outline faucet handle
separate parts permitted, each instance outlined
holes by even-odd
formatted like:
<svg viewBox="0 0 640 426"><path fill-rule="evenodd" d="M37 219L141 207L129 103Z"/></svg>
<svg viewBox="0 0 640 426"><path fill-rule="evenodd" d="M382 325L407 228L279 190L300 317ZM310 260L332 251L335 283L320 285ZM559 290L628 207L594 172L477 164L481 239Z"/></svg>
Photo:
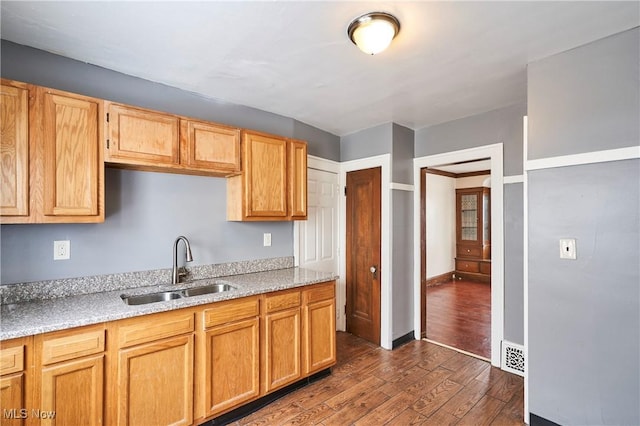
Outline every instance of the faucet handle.
<svg viewBox="0 0 640 426"><path fill-rule="evenodd" d="M185 278L189 276L189 271L187 271L185 267L179 267L178 270L178 281L179 283L181 278Z"/></svg>

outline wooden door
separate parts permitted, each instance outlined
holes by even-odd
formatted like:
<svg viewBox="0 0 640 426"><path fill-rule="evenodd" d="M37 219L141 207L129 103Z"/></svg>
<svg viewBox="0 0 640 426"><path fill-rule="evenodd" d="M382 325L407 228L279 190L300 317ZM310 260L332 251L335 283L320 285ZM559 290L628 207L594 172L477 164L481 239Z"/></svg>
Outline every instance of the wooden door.
<svg viewBox="0 0 640 426"><path fill-rule="evenodd" d="M128 164L159 166L170 166L179 164L180 160L179 125L179 118L173 115L156 112L113 103L109 103L107 107L108 115L108 142L105 153L105 160L109 162Z"/></svg>
<svg viewBox="0 0 640 426"><path fill-rule="evenodd" d="M241 168L240 159L240 129L199 121L182 119L181 124L181 164L190 168L227 173L239 172Z"/></svg>
<svg viewBox="0 0 640 426"><path fill-rule="evenodd" d="M288 161L289 177L288 181L289 193L289 213L292 219L307 219L307 146L306 142L300 141L290 141L288 144L289 150Z"/></svg>
<svg viewBox="0 0 640 426"><path fill-rule="evenodd" d="M29 212L29 181L28 116L28 88L24 87L16 87L11 83L3 81L0 87L0 131L1 136L0 209L0 216L27 216Z"/></svg>
<svg viewBox="0 0 640 426"><path fill-rule="evenodd" d="M104 353L96 356L79 359L44 367L41 373L41 398L38 408L41 414L41 424L46 425L60 424L103 425L103 408L104 400L103 396L104 380Z"/></svg>
<svg viewBox="0 0 640 426"><path fill-rule="evenodd" d="M380 287L381 229L381 167L362 170L347 173L346 189L346 281L347 299L346 303L347 319L347 331L372 342L380 345L380 303L381 291Z"/></svg>
<svg viewBox="0 0 640 426"><path fill-rule="evenodd" d="M245 320L216 327L206 332L206 343L205 389L206 411L205 416L211 416L232 407L237 406L258 396L260 391L259 380L260 359L259 354L259 320L257 316Z"/></svg>
<svg viewBox="0 0 640 426"><path fill-rule="evenodd" d="M244 152L246 160L244 170L246 182L245 193L245 216L250 217L272 217L287 218L287 143L285 139L247 132L243 136Z"/></svg>
<svg viewBox="0 0 640 426"><path fill-rule="evenodd" d="M101 216L104 221L103 202L103 169L102 156L99 149L101 123L102 101L49 89L38 88L43 100L43 131L41 136L44 142L43 150L44 172L43 180L44 188L44 216Z"/></svg>
<svg viewBox="0 0 640 426"><path fill-rule="evenodd" d="M179 336L125 349L119 351L118 368L118 384L117 389L118 425L190 425L193 419L193 363L194 347L193 334Z"/></svg>

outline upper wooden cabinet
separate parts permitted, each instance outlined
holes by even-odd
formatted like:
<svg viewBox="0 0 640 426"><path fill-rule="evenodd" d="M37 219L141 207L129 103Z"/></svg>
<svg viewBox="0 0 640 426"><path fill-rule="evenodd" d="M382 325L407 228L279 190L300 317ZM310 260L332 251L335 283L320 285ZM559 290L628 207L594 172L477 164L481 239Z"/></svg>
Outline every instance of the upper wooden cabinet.
<svg viewBox="0 0 640 426"><path fill-rule="evenodd" d="M456 189L456 229L457 257L465 258L490 259L490 188L484 187Z"/></svg>
<svg viewBox="0 0 640 426"><path fill-rule="evenodd" d="M179 163L180 148L179 141L179 118L175 116L114 103L107 103L108 123L108 138L105 153L105 161L110 163L157 166L161 165L170 166Z"/></svg>
<svg viewBox="0 0 640 426"><path fill-rule="evenodd" d="M191 169L210 170L232 173L240 171L240 129L206 122L187 119L181 119L181 163Z"/></svg>
<svg viewBox="0 0 640 426"><path fill-rule="evenodd" d="M194 120L165 113L109 102L107 106L108 132L105 147L105 161L111 165L133 169L216 176L225 176L240 171L240 129L207 122Z"/></svg>
<svg viewBox="0 0 640 426"><path fill-rule="evenodd" d="M233 221L266 221L306 219L307 194L306 189L307 172L306 168L307 146L305 142L289 140L281 137L250 131L244 131L242 139L242 174L230 177L227 181L227 219Z"/></svg>
<svg viewBox="0 0 640 426"><path fill-rule="evenodd" d="M1 223L87 223L104 221L104 172L102 152L99 145L103 131L103 100L32 85L25 85L29 94L28 129L28 157L25 156L24 112L22 103L24 99L23 91L16 97L3 94L2 118L3 122L3 190L2 203L4 207L13 204L22 206L2 210ZM28 208L24 210L24 200L27 163L24 158L28 158ZM9 137L5 155L5 122ZM3 80L3 86L11 88L14 83ZM7 192L5 197L5 183L8 183ZM10 166L4 169L5 162Z"/></svg>
<svg viewBox="0 0 640 426"><path fill-rule="evenodd" d="M1 189L0 194L0 214L4 216L27 216L29 212L29 151L28 128L29 123L28 104L28 90L26 84L2 80L0 88L0 118L1 156L2 172L0 176Z"/></svg>

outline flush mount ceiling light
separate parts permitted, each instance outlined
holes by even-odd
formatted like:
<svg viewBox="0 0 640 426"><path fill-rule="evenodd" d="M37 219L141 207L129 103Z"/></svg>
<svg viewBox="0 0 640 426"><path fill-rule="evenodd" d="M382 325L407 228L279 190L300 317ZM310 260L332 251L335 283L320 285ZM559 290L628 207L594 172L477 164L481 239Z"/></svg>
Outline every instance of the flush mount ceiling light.
<svg viewBox="0 0 640 426"><path fill-rule="evenodd" d="M400 31L400 24L397 18L389 13L381 12L370 12L354 19L349 25L347 31L348 35L352 42L366 54L374 55L381 52L387 48L391 42Z"/></svg>

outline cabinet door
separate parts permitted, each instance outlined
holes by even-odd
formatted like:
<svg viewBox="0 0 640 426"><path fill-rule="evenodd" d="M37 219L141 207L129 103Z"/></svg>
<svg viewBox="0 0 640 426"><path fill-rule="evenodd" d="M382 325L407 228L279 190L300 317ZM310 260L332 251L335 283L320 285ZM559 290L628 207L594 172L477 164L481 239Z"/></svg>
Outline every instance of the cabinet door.
<svg viewBox="0 0 640 426"><path fill-rule="evenodd" d="M264 351L264 391L269 392L296 381L301 377L300 352L301 335L300 330L300 307L267 314L265 318Z"/></svg>
<svg viewBox="0 0 640 426"><path fill-rule="evenodd" d="M193 354L194 348L193 335L184 335L120 350L118 357L118 379L117 394L118 414L117 425L187 425L193 422Z"/></svg>
<svg viewBox="0 0 640 426"><path fill-rule="evenodd" d="M0 425L20 425L24 424L24 418L31 414L27 409L25 398L25 388L24 373L14 374L0 377L0 407L4 410L0 414Z"/></svg>
<svg viewBox="0 0 640 426"><path fill-rule="evenodd" d="M42 100L43 116L43 169L44 215L60 217L93 216L95 222L104 221L103 195L104 191L103 166L101 151L99 150L101 121L102 101L95 99L44 88L38 88Z"/></svg>
<svg viewBox="0 0 640 426"><path fill-rule="evenodd" d="M105 153L105 158L108 162L134 165L165 166L179 165L179 119L175 116L147 110L130 107L125 105L110 103L108 107L108 142Z"/></svg>
<svg viewBox="0 0 640 426"><path fill-rule="evenodd" d="M206 332L206 380L205 387L207 410L206 416L210 416L255 398L259 395L259 369L260 365L259 350L259 318L250 319L214 328Z"/></svg>
<svg viewBox="0 0 640 426"><path fill-rule="evenodd" d="M335 364L336 360L335 299L330 299L309 303L303 307L304 332L303 345L304 371L305 375L311 374Z"/></svg>
<svg viewBox="0 0 640 426"><path fill-rule="evenodd" d="M181 164L191 169L198 169L226 174L240 171L240 129L209 123L191 120L181 120L181 139L182 149Z"/></svg>
<svg viewBox="0 0 640 426"><path fill-rule="evenodd" d="M289 213L293 219L306 219L307 215L307 143L300 141L289 141L289 148Z"/></svg>
<svg viewBox="0 0 640 426"><path fill-rule="evenodd" d="M0 216L27 216L29 212L29 171L28 128L28 91L26 87L15 87L9 83L4 81L0 88L0 129L2 141L0 154L2 171L0 175Z"/></svg>
<svg viewBox="0 0 640 426"><path fill-rule="evenodd" d="M41 424L62 424L99 425L103 424L103 413L104 363L104 354L79 359L53 365L43 368L41 374L41 400L39 405Z"/></svg>
<svg viewBox="0 0 640 426"><path fill-rule="evenodd" d="M245 216L250 217L266 217L287 218L287 141L280 138L246 132L243 139L246 162L244 163L245 193Z"/></svg>

